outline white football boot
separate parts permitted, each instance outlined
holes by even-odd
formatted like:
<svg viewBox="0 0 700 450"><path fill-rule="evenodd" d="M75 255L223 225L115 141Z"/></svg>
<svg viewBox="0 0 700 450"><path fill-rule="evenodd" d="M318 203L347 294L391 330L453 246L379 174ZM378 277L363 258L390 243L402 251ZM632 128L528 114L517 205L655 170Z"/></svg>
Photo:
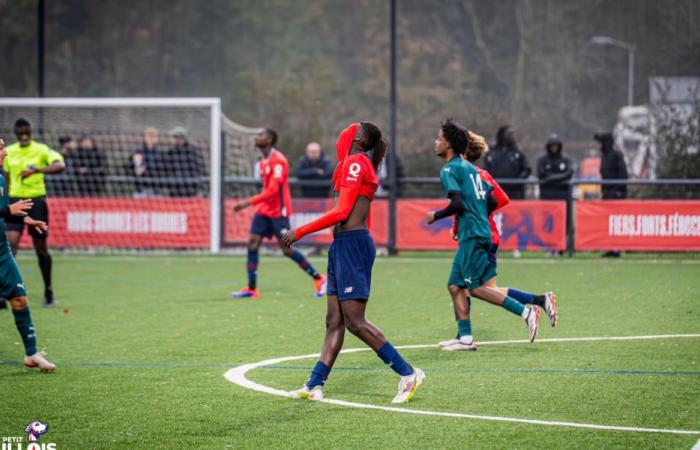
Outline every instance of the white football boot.
<svg viewBox="0 0 700 450"><path fill-rule="evenodd" d="M321 386L316 386L312 389L309 389L305 384L302 388L289 392L290 398L316 401L323 400L324 396Z"/></svg>
<svg viewBox="0 0 700 450"><path fill-rule="evenodd" d="M557 308L556 297L554 293L550 291L544 294L545 296L545 303L544 308L549 318L551 326L554 327L558 324L558 313Z"/></svg>
<svg viewBox="0 0 700 450"><path fill-rule="evenodd" d="M528 327L529 333L529 338L530 342L534 342L538 335L539 328L540 322L540 310L537 306L527 305L526 310L527 316L526 314L525 320Z"/></svg>
<svg viewBox="0 0 700 450"><path fill-rule="evenodd" d="M24 363L25 367L30 368L39 368L41 372L52 372L56 370L56 365L48 361L45 357L45 352L41 351L30 356L24 357Z"/></svg>
<svg viewBox="0 0 700 450"><path fill-rule="evenodd" d="M401 377L398 387L398 391L395 397L393 398L392 403L407 403L412 399L417 389L422 383L425 378L425 373L420 368L414 368L414 372L410 375Z"/></svg>

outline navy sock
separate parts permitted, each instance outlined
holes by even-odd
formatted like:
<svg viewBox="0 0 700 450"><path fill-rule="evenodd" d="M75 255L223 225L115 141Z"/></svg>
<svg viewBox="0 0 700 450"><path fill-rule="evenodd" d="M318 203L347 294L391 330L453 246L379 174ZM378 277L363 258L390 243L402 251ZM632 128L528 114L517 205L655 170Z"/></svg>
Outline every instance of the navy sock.
<svg viewBox="0 0 700 450"><path fill-rule="evenodd" d="M388 340L377 352L377 354L384 363L389 365L395 372L401 376L407 376L413 374L413 369L403 358L393 345Z"/></svg>
<svg viewBox="0 0 700 450"><path fill-rule="evenodd" d="M312 277L318 279L320 275L313 266L303 254L297 250L293 250L289 257L297 263L299 267Z"/></svg>
<svg viewBox="0 0 700 450"><path fill-rule="evenodd" d="M36 345L36 336L30 313L29 306L21 309L13 309L13 313L17 329L21 335L25 350L26 355L29 356L33 355L37 352Z"/></svg>
<svg viewBox="0 0 700 450"><path fill-rule="evenodd" d="M507 295L522 304L534 304L534 295L530 293L518 290L513 288L509 288Z"/></svg>
<svg viewBox="0 0 700 450"><path fill-rule="evenodd" d="M252 290L256 288L257 278L257 274L259 255L257 250L248 250L247 257L248 288Z"/></svg>
<svg viewBox="0 0 700 450"><path fill-rule="evenodd" d="M308 389L312 389L317 386L324 386L325 382L327 379L331 370L327 365L320 361L317 361L312 371L309 379L306 384Z"/></svg>

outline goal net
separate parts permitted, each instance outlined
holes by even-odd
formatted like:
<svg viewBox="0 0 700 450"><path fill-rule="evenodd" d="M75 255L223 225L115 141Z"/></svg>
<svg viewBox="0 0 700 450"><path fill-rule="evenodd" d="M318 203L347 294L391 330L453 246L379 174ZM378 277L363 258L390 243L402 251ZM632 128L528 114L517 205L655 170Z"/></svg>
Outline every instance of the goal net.
<svg viewBox="0 0 700 450"><path fill-rule="evenodd" d="M223 214L226 204L224 197L248 196L255 185L237 186L231 192L221 193L225 178L238 177L248 179L253 177L255 158L254 137L258 130L237 124L221 114L219 98L182 98L18 99L0 98L0 133L8 147L15 142L14 123L20 117L32 123L33 140L46 144L63 156L66 167L64 173L45 176L50 215L49 240L51 247L86 249L200 249L218 252L226 227ZM23 244L31 245L25 234Z"/></svg>

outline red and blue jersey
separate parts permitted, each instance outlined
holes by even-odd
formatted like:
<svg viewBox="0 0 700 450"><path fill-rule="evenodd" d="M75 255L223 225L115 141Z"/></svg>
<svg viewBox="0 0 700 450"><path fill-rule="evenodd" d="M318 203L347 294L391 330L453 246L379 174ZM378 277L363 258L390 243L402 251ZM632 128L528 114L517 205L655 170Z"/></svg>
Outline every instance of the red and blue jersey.
<svg viewBox="0 0 700 450"><path fill-rule="evenodd" d="M292 213L291 204L291 194L288 181L289 175L289 166L286 157L276 149L272 149L268 157L260 160L259 164L260 172L263 183L263 190L257 195L250 198L250 203L256 207L256 214L271 218L286 217L290 217Z"/></svg>
<svg viewBox="0 0 700 450"><path fill-rule="evenodd" d="M339 189L340 193L336 205L329 211L317 219L295 230L295 236L297 240L306 235L329 227L347 220L359 196L363 196L372 201L378 186L378 176L368 156L362 152L348 155L343 161L342 168L338 173Z"/></svg>

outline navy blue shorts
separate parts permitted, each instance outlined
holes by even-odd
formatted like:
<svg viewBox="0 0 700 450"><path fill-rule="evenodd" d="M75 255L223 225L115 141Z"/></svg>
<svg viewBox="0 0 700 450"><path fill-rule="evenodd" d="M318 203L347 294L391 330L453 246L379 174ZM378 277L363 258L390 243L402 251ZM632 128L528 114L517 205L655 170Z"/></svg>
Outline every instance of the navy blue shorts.
<svg viewBox="0 0 700 450"><path fill-rule="evenodd" d="M255 214L252 223L250 233L254 235L270 238L274 236L279 239L283 233L291 229L290 225L289 218L285 217L273 218Z"/></svg>
<svg viewBox="0 0 700 450"><path fill-rule="evenodd" d="M327 283L327 295L337 296L340 301L349 300L368 300L370 293L372 265L376 255L376 246L367 229L336 233L328 254Z"/></svg>
<svg viewBox="0 0 700 450"><path fill-rule="evenodd" d="M494 266L495 268L497 265L497 258L498 244L495 244L491 243L488 254L488 259Z"/></svg>

